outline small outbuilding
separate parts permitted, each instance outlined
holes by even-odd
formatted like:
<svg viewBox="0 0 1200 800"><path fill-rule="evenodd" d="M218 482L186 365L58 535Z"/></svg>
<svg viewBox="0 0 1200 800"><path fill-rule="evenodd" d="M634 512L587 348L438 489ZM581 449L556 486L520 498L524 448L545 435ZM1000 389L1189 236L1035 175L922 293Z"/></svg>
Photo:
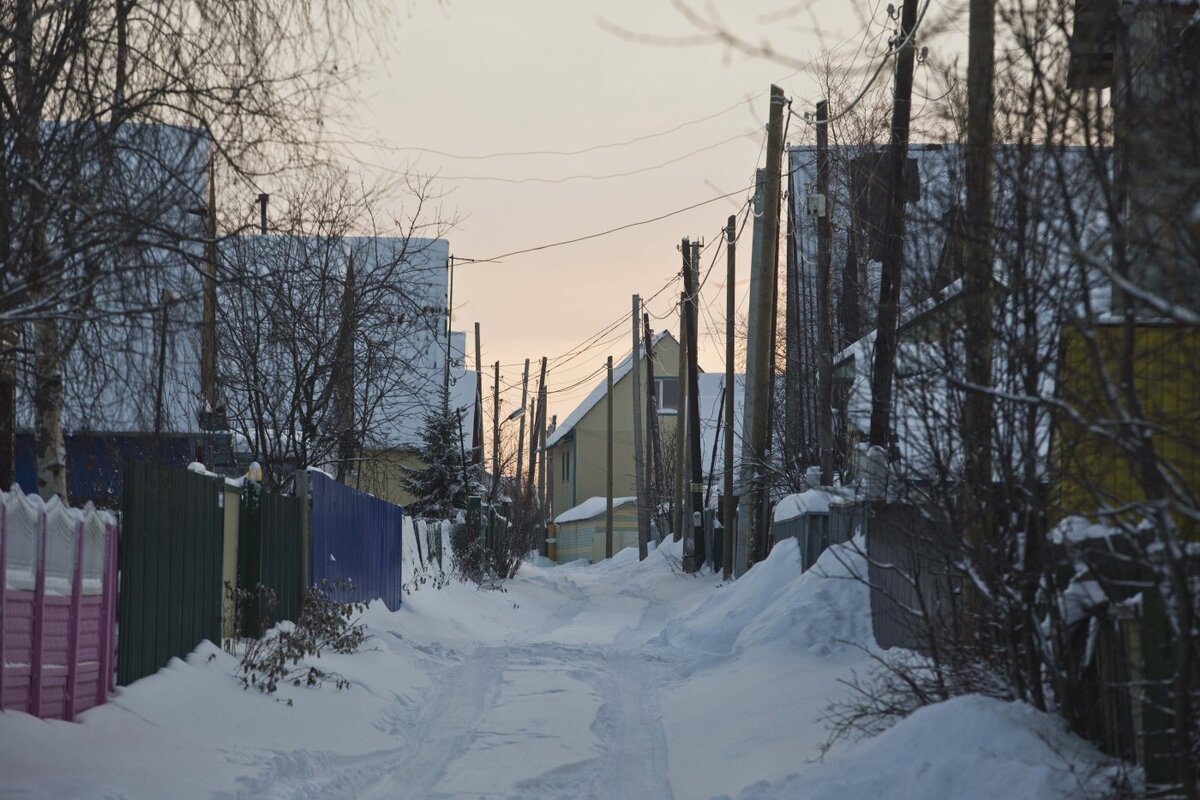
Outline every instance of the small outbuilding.
<svg viewBox="0 0 1200 800"><path fill-rule="evenodd" d="M607 501L605 497L592 497L582 503L560 514L554 519L555 529L553 560L560 564L581 559L589 559L594 563L604 559L606 554L606 513ZM627 547L636 547L638 543L638 529L636 497L613 498L613 554Z"/></svg>

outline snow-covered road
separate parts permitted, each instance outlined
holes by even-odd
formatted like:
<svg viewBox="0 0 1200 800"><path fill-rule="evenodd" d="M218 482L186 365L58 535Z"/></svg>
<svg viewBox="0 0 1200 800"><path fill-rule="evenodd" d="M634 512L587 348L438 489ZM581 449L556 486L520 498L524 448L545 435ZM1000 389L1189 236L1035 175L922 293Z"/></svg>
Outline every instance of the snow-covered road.
<svg viewBox="0 0 1200 800"><path fill-rule="evenodd" d="M631 550L595 566L531 564L500 593L453 582L443 589L420 588L396 614L374 605L364 617L373 637L364 653L323 656L321 665L350 680L349 691L285 687L274 698L241 690L233 676L237 660L210 645L123 690L107 705L87 712L78 724L42 721L17 713L0 714L0 797L45 798L472 798L690 798L1057 797L1073 782L1045 743L1072 745L1049 719L1021 707L974 698L929 709L916 729L907 721L877 738L815 763L827 734L819 719L830 699L847 690L838 682L869 659L854 643L871 646L866 589L844 577L849 559L825 558L822 574L799 575L795 542L786 542L735 584L678 573L678 545L668 545L640 564ZM914 743L948 729L957 731L952 746L924 754ZM1031 764L1041 769L1025 784L994 778ZM978 780L962 780L963 763Z"/></svg>

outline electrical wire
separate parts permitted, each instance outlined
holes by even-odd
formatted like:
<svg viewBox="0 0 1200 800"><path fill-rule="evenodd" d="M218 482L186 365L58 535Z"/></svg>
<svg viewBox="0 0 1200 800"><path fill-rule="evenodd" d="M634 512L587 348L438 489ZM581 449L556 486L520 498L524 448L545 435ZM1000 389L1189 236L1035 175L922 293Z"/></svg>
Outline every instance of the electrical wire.
<svg viewBox="0 0 1200 800"><path fill-rule="evenodd" d="M912 29L904 39L889 48L880 61L875 71L857 96L841 111L825 120L823 124L827 125L838 120L853 110L857 105L866 96L888 62L913 40L928 10L931 0L926 0L914 24ZM812 125L818 124L813 120L792 110L789 103L788 113L800 119L807 124Z"/></svg>
<svg viewBox="0 0 1200 800"><path fill-rule="evenodd" d="M713 203L740 194L746 188L740 188L734 191L705 200L691 205L649 218L627 223L595 233L559 241L512 251L483 259L477 259L475 263L495 263L511 257L531 253L599 238L633 228L651 224Z"/></svg>
<svg viewBox="0 0 1200 800"><path fill-rule="evenodd" d="M668 129L638 136L620 141L596 144L572 150L535 150L499 152L480 154L462 154L421 146L373 144L367 146L394 152L421 152L458 160L487 160L501 158L554 156L574 156L587 154L595 151L620 148L666 136L685 129L723 116L762 97L768 90L764 90L753 96L743 99L717 112L678 124ZM360 143L345 141L330 141L331 144L353 145ZM796 70L788 78L798 74Z"/></svg>

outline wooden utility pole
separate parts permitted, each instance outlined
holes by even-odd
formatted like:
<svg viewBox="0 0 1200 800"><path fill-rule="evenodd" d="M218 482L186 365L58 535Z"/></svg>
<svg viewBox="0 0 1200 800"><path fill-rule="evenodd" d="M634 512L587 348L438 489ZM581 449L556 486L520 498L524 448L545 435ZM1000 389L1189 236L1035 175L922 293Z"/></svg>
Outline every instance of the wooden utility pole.
<svg viewBox="0 0 1200 800"><path fill-rule="evenodd" d="M525 437L526 418L528 414L528 384L530 359L525 359L522 381L521 413L516 447L517 453L516 469L514 487L514 505L516 504L522 485L522 472ZM530 464L532 468L532 458Z"/></svg>
<svg viewBox="0 0 1200 800"><path fill-rule="evenodd" d="M969 15L967 148L966 153L966 233L964 273L966 382L972 387L991 387L992 380L993 181L993 134L994 0L970 0ZM966 535L968 544L978 553L983 548L991 523L990 502L993 403L991 395L986 391L967 388L963 406L962 434L966 472Z"/></svg>
<svg viewBox="0 0 1200 800"><path fill-rule="evenodd" d="M675 423L675 458L672 527L673 541L680 541L683 533L685 508L685 492L687 419L686 410L687 405L685 387L687 383L687 316L686 312L687 296L684 291L680 294L679 311L680 317L678 350L679 354L677 372L677 405ZM687 262L690 258L690 247L683 249L684 257L684 272L688 269Z"/></svg>
<svg viewBox="0 0 1200 800"><path fill-rule="evenodd" d="M905 193L914 55L913 34L916 20L917 0L903 0L901 15L900 46L897 56L891 136L888 209L885 226L886 240L881 272L880 295L877 316L877 328L872 376L872 402L869 444L888 450L891 438L891 412L901 277L905 232Z"/></svg>
<svg viewBox="0 0 1200 800"><path fill-rule="evenodd" d="M537 480L539 519L544 526L547 521L546 482L546 422L548 413L547 402L547 390L544 381L539 389L539 400L540 418L538 424L538 437ZM546 360L544 357L542 371L544 376Z"/></svg>
<svg viewBox="0 0 1200 800"><path fill-rule="evenodd" d="M342 291L336 348L336 357L330 379L333 384L337 443L337 477L340 482L349 485L351 466L354 462L354 394L355 376L353 355L355 336L354 303L356 287L356 266L352 250L347 255L344 285ZM166 311L164 306L164 325L166 317Z"/></svg>
<svg viewBox="0 0 1200 800"><path fill-rule="evenodd" d="M784 373L784 465L790 472L801 472L806 463L809 446L802 391L806 381L811 378L807 373L807 362L803 357L801 323L811 324L810 316L806 314L801 298L802 279L797 252L794 226L796 191L794 176L789 168L787 179L786 247L785 254L785 322L786 354Z"/></svg>
<svg viewBox="0 0 1200 800"><path fill-rule="evenodd" d="M606 545L606 558L611 558L613 554L613 472L614 468L613 439L613 363L612 356L607 357L606 430L606 521L605 525Z"/></svg>
<svg viewBox="0 0 1200 800"><path fill-rule="evenodd" d="M527 496L533 497L535 488L535 465L540 463L538 455L538 448L542 430L545 426L545 405L544 388L547 366L547 358L542 356L538 384L538 389L536 403L536 411L531 426L529 442L529 471Z"/></svg>
<svg viewBox="0 0 1200 800"><path fill-rule="evenodd" d="M692 256L689 261L689 269L684 273L685 290L687 294L688 372L687 392L688 396L688 477L691 501L688 508L691 516L685 522L685 528L691 531L693 545L691 551L692 559L690 565L685 557L684 570L692 572L698 571L706 559L703 526L703 467L700 422L700 403L698 371L698 310L700 241L690 242Z"/></svg>
<svg viewBox="0 0 1200 800"><path fill-rule="evenodd" d="M500 362L496 361L494 367L493 429L492 436L492 499L494 503L500 496L500 463L499 459L500 443Z"/></svg>
<svg viewBox="0 0 1200 800"><path fill-rule="evenodd" d="M632 298L632 348L631 353L632 403L635 474L637 502L639 560L643 560L647 557L650 525L649 506L649 493L647 489L643 432L643 413L641 385L642 375L641 356L640 315L641 299L636 293Z"/></svg>
<svg viewBox="0 0 1200 800"><path fill-rule="evenodd" d="M741 459L735 479L739 502L738 527L735 540L735 576L740 576L749 566L749 540L751 528L750 518L752 481L756 456L752 447L753 437L754 396L760 385L758 359L755 355L754 344L760 337L759 328L764 324L763 313L748 313L747 348L744 379ZM749 295L751 307L763 291L769 291L769 287L763 287L765 273L762 266L760 242L763 236L763 210L765 169L757 169L755 191L752 200L752 236Z"/></svg>
<svg viewBox="0 0 1200 800"><path fill-rule="evenodd" d="M450 368L452 357L452 324L453 302L453 285L454 263L455 258L452 254L448 259L447 267L448 271L448 292L446 314L446 335L445 360L443 374L443 383L444 403L448 409L449 402Z"/></svg>
<svg viewBox="0 0 1200 800"><path fill-rule="evenodd" d="M818 372L817 419L819 454L822 486L832 486L833 480L832 364L833 348L831 282L832 278L831 255L833 200L830 190L830 165L828 139L828 104L825 99L817 103L816 124L817 152L817 191L819 195L816 205L818 331Z"/></svg>
<svg viewBox="0 0 1200 800"><path fill-rule="evenodd" d="M643 313L643 320L647 382L645 404L648 423L649 448L651 463L649 483L653 487L650 493L656 529L656 543L661 543L666 526L661 506L665 494L663 479L663 460L657 402L657 389L654 362L653 338L648 313Z"/></svg>
<svg viewBox="0 0 1200 800"><path fill-rule="evenodd" d="M473 420L472 439L472 465L483 465L483 459L482 381L480 322L476 322L474 326L475 342L475 365L476 379L475 408Z"/></svg>
<svg viewBox="0 0 1200 800"><path fill-rule="evenodd" d="M750 321L747 361L746 413L748 432L743 470L749 474L744 485L741 517L747 521L742 526L747 532L746 568L764 556L766 538L764 505L766 500L764 466L768 448L769 410L772 391L770 362L773 344L775 290L778 275L777 248L780 201L780 176L783 142L782 130L784 98L782 89L772 85L761 223L762 236L755 241L759 263L752 266ZM749 380L751 368L754 374L753 384Z"/></svg>
<svg viewBox="0 0 1200 800"><path fill-rule="evenodd" d="M724 579L729 580L732 575L735 497L733 464L734 458L734 426L735 390L734 368L735 354L734 321L736 311L735 296L736 261L735 253L736 243L736 217L732 215L727 219L726 236L727 262L726 295L726 325L725 386L724 399L725 403L723 485L724 500L722 524L722 562Z"/></svg>
<svg viewBox="0 0 1200 800"><path fill-rule="evenodd" d="M216 410L218 404L216 386L216 344L217 278L215 173L213 160L210 155L208 170L208 201L205 210L205 234L204 253L205 259L203 285L203 321L200 371L201 395L204 406L206 428L212 421L208 414Z"/></svg>

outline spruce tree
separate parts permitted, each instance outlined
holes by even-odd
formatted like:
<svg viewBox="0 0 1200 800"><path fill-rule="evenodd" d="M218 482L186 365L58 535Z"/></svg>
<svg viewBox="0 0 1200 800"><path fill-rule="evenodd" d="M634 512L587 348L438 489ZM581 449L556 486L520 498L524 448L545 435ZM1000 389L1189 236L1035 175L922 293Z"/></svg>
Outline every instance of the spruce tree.
<svg viewBox="0 0 1200 800"><path fill-rule="evenodd" d="M478 466L465 463L460 433L461 429L457 411L450 408L448 392L443 390L441 402L426 413L421 434L420 467L404 467L400 478L404 489L416 498L409 506L410 514L433 519L450 519L457 509L465 509L468 495L478 491Z"/></svg>

